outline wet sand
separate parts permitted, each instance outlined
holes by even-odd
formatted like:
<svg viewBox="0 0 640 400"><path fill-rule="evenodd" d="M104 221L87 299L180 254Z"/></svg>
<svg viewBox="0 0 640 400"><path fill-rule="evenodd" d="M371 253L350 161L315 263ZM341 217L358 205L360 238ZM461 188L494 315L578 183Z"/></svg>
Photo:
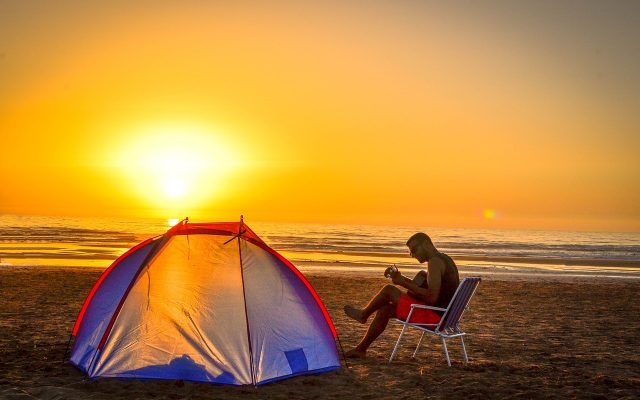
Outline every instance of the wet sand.
<svg viewBox="0 0 640 400"><path fill-rule="evenodd" d="M258 387L234 387L177 381L89 380L79 371L62 359L68 336L84 298L101 271L75 268L49 268L3 267L0 271L0 398L90 399L266 398L285 399L334 398L342 397L367 399L400 398L633 398L640 396L640 299L638 280L581 278L539 279L534 277L485 276L462 325L469 334L466 340L471 362L463 364L460 347L451 341L450 350L453 366L447 367L440 342L433 338L426 338L416 359L410 358L418 335L410 333L392 365L386 363L400 326L392 325L372 347L366 360L349 360L349 367L325 374L298 377ZM388 281L370 274L305 272L332 316L345 351L355 345L366 328L343 315L342 306L348 303L363 304L373 293Z"/></svg>

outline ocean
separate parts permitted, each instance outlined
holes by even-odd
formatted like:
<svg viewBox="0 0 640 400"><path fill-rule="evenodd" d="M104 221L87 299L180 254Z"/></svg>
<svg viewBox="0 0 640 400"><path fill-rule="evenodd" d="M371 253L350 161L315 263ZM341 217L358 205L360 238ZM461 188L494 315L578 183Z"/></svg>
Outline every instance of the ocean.
<svg viewBox="0 0 640 400"><path fill-rule="evenodd" d="M302 270L381 272L391 263L411 271L422 267L417 261L409 257L405 242L414 232L423 231L430 235L438 249L452 256L456 261L462 273L495 274L527 274L540 273L562 275L607 276L625 278L640 278L640 233L572 232L453 228L441 228L422 226L403 226L296 224L254 222L248 220L247 224L270 246L281 253ZM169 228L168 220L154 219L92 218L0 215L0 268L23 266L64 266L105 268L130 247L148 238L160 235Z"/></svg>

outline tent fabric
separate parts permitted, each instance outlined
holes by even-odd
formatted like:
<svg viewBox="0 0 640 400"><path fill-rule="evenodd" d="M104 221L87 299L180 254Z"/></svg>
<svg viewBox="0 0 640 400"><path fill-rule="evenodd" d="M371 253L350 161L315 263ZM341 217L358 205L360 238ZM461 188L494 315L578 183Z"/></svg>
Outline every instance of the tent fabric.
<svg viewBox="0 0 640 400"><path fill-rule="evenodd" d="M147 240L129 250L114 262L102 275L92 289L84 304L73 330L75 338L74 345L71 356L71 362L86 372L101 339L107 327L109 321L132 278L157 241Z"/></svg>
<svg viewBox="0 0 640 400"><path fill-rule="evenodd" d="M141 243L116 261L103 275L92 291L76 323L77 331L70 361L93 378L104 377L166 379L179 379L236 385L251 384L259 385L295 375L327 371L340 367L336 344L335 329L321 301L311 286L294 266L262 241L257 235L242 223L181 224L169 230L163 238Z"/></svg>
<svg viewBox="0 0 640 400"><path fill-rule="evenodd" d="M302 281L278 258L256 246L245 241L241 241L241 248L248 317L256 378L258 382L272 379L281 376L304 371L320 369L334 362L335 352L318 351L318 349L335 349L335 338L313 296ZM305 369L300 369L301 364L305 365Z"/></svg>

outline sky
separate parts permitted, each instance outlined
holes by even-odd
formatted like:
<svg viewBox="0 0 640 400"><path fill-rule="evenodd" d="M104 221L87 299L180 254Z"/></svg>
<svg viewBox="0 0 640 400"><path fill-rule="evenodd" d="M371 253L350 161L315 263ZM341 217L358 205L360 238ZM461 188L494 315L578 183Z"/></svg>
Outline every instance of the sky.
<svg viewBox="0 0 640 400"><path fill-rule="evenodd" d="M226 2L174 1L105 2L0 0L0 213L44 215L182 217L210 220L236 220L240 214L253 221L377 224L457 227L613 231L640 231L640 3L634 1L469 1L440 2L418 1Z"/></svg>

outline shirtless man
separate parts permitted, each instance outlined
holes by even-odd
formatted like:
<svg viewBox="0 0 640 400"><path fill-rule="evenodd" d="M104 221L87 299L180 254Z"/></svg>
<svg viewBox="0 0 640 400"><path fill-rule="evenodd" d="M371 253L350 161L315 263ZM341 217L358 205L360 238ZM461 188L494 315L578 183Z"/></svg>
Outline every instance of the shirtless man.
<svg viewBox="0 0 640 400"><path fill-rule="evenodd" d="M430 239L425 233L419 232L410 237L406 244L409 249L410 255L421 263L428 262L427 271L420 271L413 280L407 278L398 271L391 272L392 284L386 285L374 296L364 308L358 308L348 305L344 307L345 314L361 323L365 324L372 313L376 314L365 335L357 346L345 354L348 358L366 358L366 351L371 344L385 329L390 318L398 318L406 321L411 304L417 303L446 308L454 294L459 283L459 277L456 265L449 256L437 250ZM438 324L441 316L440 312L424 309L415 309L411 317L411 322ZM408 293L404 293L396 285L406 288Z"/></svg>

